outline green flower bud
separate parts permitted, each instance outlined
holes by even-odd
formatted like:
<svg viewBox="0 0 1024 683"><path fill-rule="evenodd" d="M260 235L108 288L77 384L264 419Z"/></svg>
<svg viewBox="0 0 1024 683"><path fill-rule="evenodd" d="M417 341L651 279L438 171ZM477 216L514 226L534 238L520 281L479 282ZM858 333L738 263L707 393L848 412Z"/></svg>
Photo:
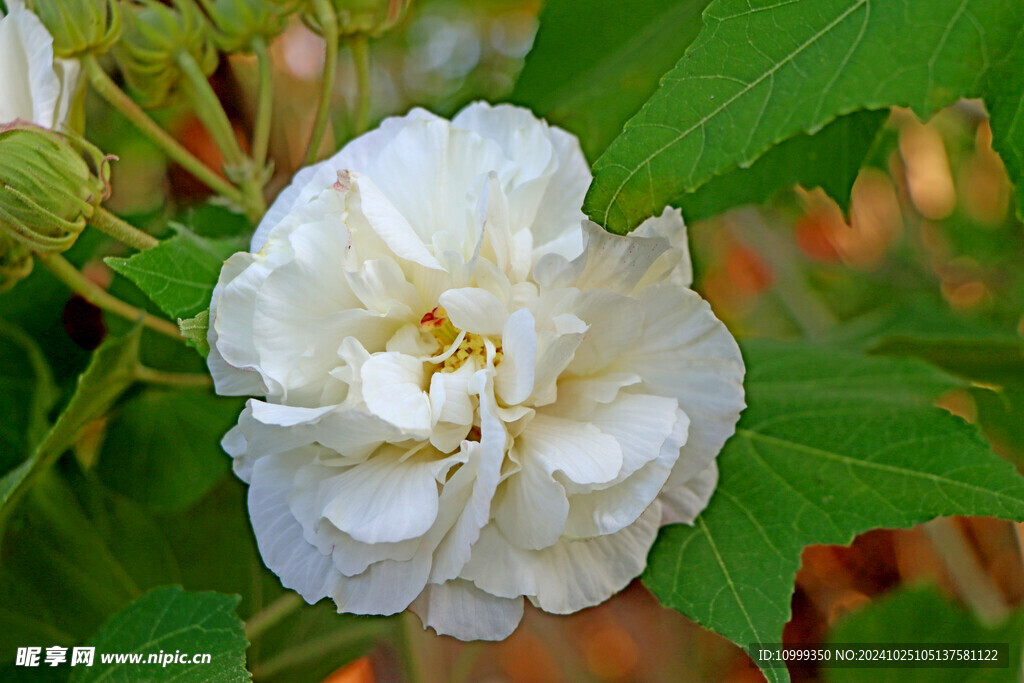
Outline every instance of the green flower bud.
<svg viewBox="0 0 1024 683"><path fill-rule="evenodd" d="M33 267L33 261L31 251L22 243L14 239L4 232L0 232L0 293L10 290L16 283L29 275Z"/></svg>
<svg viewBox="0 0 1024 683"><path fill-rule="evenodd" d="M413 0L327 0L335 12L340 36L360 34L376 37L385 33L395 26L403 17ZM315 31L323 34L314 12L307 10L303 17L307 24Z"/></svg>
<svg viewBox="0 0 1024 683"><path fill-rule="evenodd" d="M87 54L104 55L114 44L121 35L121 18L120 7L115 0L27 0L27 5L38 17L52 36L55 55L60 58L79 58Z"/></svg>
<svg viewBox="0 0 1024 683"><path fill-rule="evenodd" d="M0 232L37 252L62 252L70 247L102 201L109 193L109 161L100 150L83 139L60 135L47 129L17 122L0 129Z"/></svg>
<svg viewBox="0 0 1024 683"><path fill-rule="evenodd" d="M251 52L252 39L259 37L268 43L286 29L289 15L296 9L295 3L269 0L203 0L203 4L210 19L216 30L214 39L220 49L229 53Z"/></svg>
<svg viewBox="0 0 1024 683"><path fill-rule="evenodd" d="M124 16L124 34L114 51L126 80L143 107L154 108L169 105L178 94L178 86L184 77L178 61L180 54L190 54L205 76L209 76L216 69L218 58L205 17L192 0L173 0L173 6L166 6L154 0L140 0L126 5Z"/></svg>

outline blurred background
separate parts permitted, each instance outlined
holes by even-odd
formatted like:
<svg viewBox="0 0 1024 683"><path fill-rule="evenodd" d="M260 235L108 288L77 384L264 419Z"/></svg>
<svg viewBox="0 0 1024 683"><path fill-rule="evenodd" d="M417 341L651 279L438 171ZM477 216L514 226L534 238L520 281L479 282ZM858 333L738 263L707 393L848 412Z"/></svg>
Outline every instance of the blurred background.
<svg viewBox="0 0 1024 683"><path fill-rule="evenodd" d="M934 340L932 361L957 373L970 365L973 378L984 383L985 360L1006 352L998 340L1024 335L1024 230L1014 215L1011 190L980 104L964 101L923 124L908 111L894 110L873 144L845 212L818 188L780 191L766 205L736 209L689 225L698 288L737 336L803 337L864 347L883 329L896 333L882 352L927 355ZM874 633L878 641L924 638L913 618L927 608L949 623L975 624L980 632L1008 617L1024 597L1021 527L1008 522L983 519L942 519L908 531L874 531L860 536L851 547L810 547L804 552L786 642L819 642L845 634ZM422 660L425 681L763 681L740 649L657 604L638 581L608 603L569 617L551 617L529 608L521 628L504 643L468 645L408 628L403 635ZM497 101L509 95L538 27L539 0L418 0L398 30L372 43L373 121L418 105L447 116L474 99ZM88 104L89 132L99 146L122 160L114 166L114 194L108 206L138 224L155 225L206 199L204 186L167 161L125 121L93 95ZM256 680L322 680L345 683L398 680L406 675L392 631L367 629L359 638L318 641L316 627L308 625L304 648L277 649L267 644L267 658L249 657ZM322 40L297 21L273 45L276 96L271 155L276 164L271 193L280 189L299 165L314 112L323 57ZM979 425L1001 455L1024 466L1024 391L989 392L962 390L944 397L941 406ZM223 58L213 82L243 140L252 123L257 71L249 57ZM333 149L350 136L355 77L349 54L342 48L331 128L323 148ZM158 116L186 146L213 167L219 167L217 149L199 122L182 111L166 110ZM98 318L86 308L65 313L65 324L81 347L96 345ZM297 673L296 664L344 646L350 661L332 672ZM209 509L240 504L240 485L229 477L196 506ZM793 669L794 680L862 680L848 670ZM992 345L958 349L950 330L991 331ZM873 670L871 680L916 680L938 680L934 671ZM203 228L211 237L233 231L221 221L211 221ZM872 612L890 615L891 633L879 633ZM96 260L91 275L100 281L110 276ZM938 592L904 592L923 583ZM1013 680L1018 672L1002 672L994 680Z"/></svg>

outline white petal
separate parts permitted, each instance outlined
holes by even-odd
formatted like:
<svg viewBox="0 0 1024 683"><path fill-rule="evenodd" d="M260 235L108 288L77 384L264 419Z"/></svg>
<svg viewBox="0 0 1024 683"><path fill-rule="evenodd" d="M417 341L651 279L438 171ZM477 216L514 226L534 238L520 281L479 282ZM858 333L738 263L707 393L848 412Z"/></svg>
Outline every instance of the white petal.
<svg viewBox="0 0 1024 683"><path fill-rule="evenodd" d="M420 359L392 352L376 353L362 366L363 396L368 408L371 412L401 429L413 432L428 433L432 423L430 399L426 391L427 375L424 364Z"/></svg>
<svg viewBox="0 0 1024 683"><path fill-rule="evenodd" d="M331 595L337 605L338 611L356 614L389 615L402 611L418 596L425 586L430 567L430 554L418 554L406 562L386 561L371 565L366 572L353 577L339 576Z"/></svg>
<svg viewBox="0 0 1024 683"><path fill-rule="evenodd" d="M255 271L246 278L238 279L253 262L253 257L245 253L235 253L224 263L211 299L208 338L210 350L207 362L217 393L221 395L265 395L268 390L257 371L258 355L252 343L252 317L257 279L252 277ZM228 298L230 313L217 315L222 296L229 287L232 291ZM222 354L222 347L234 363L227 361ZM224 329L223 336L218 330L218 326ZM232 304L239 304L236 309Z"/></svg>
<svg viewBox="0 0 1024 683"><path fill-rule="evenodd" d="M485 528L462 575L481 589L499 597L513 598L524 595L547 612L567 614L602 602L623 588L644 569L648 552L656 536L660 517L660 505L652 505L635 523L617 533L586 540L571 541L563 540L545 550L533 551L516 548L507 541L493 524Z"/></svg>
<svg viewBox="0 0 1024 683"><path fill-rule="evenodd" d="M418 598L409 607L419 616L425 628L433 628L438 635L448 635L465 641L476 640L503 640L515 630L522 618L524 604L522 598L509 599L496 597L477 588L470 582L458 579L441 584L428 584Z"/></svg>
<svg viewBox="0 0 1024 683"><path fill-rule="evenodd" d="M431 527L438 513L438 483L443 482L446 474L457 462L456 456L438 459L433 455L416 454L402 461L405 451L396 447L384 447L365 462L346 469L341 473L321 483L320 494L323 501L323 516L340 530L363 543L396 542L424 535Z"/></svg>
<svg viewBox="0 0 1024 683"><path fill-rule="evenodd" d="M506 320L502 336L503 359L496 369L495 382L495 389L498 396L506 406L518 405L530 396L534 388L534 371L537 364L537 336L535 330L534 319L529 309L521 309L516 311Z"/></svg>
<svg viewBox="0 0 1024 683"><path fill-rule="evenodd" d="M689 436L667 486L673 487L693 477L708 465L733 433L744 403L743 382L744 368L738 345L726 328L713 314L708 304L692 291L668 284L646 288L639 296L646 326L638 341L617 360L615 369L639 374L644 378L643 391L675 397L690 420Z"/></svg>
<svg viewBox="0 0 1024 683"><path fill-rule="evenodd" d="M581 291L573 302L571 313L579 317L589 327L583 341L576 350L573 360L567 368L568 372L579 375L585 375L600 371L635 346L643 331L643 313L635 299L601 290Z"/></svg>
<svg viewBox="0 0 1024 683"><path fill-rule="evenodd" d="M573 284L580 289L600 289L626 295L630 294L655 262L670 248L666 239L640 237L633 234L622 236L611 234L587 220L583 225L587 238L587 247L580 259L586 263Z"/></svg>
<svg viewBox="0 0 1024 683"><path fill-rule="evenodd" d="M426 308L415 288L406 280L403 272L392 259L375 259L365 262L358 271L347 271L345 275L348 285L354 294L367 309L381 313L387 313L395 303L405 306L411 312L423 310Z"/></svg>
<svg viewBox="0 0 1024 683"><path fill-rule="evenodd" d="M431 376L429 396L432 414L435 422L446 422L459 425L472 426L475 408L470 396L468 382L475 369L471 364L465 364L453 372L436 372Z"/></svg>
<svg viewBox="0 0 1024 683"><path fill-rule="evenodd" d="M672 253L665 253L648 273L648 277L638 284L637 289L666 280L665 271L670 271L667 280L684 288L692 286L693 274L686 229L680 210L667 206L660 216L648 218L630 234L640 237L659 237L667 239L672 247Z"/></svg>
<svg viewBox="0 0 1024 683"><path fill-rule="evenodd" d="M360 210L373 229L388 246L396 256L432 269L442 269L441 265L427 247L422 237L416 233L406 216L402 214L373 182L370 178L362 175L353 175L354 184L359 194Z"/></svg>
<svg viewBox="0 0 1024 683"><path fill-rule="evenodd" d="M261 221L252 239L250 251L257 252L264 246L271 231L297 208L308 203L311 199L336 182L338 171L350 170L361 171L368 166L372 158L408 124L417 120L437 120L437 116L422 109L413 109L406 116L385 118L376 129L354 139L335 155L328 159L298 171L287 188L280 193Z"/></svg>
<svg viewBox="0 0 1024 683"><path fill-rule="evenodd" d="M0 90L0 123L8 123L18 118L48 128L54 128L61 122L56 117L58 102L61 96L61 82L53 67L53 38L35 15L19 3L11 5L9 15L0 19Z"/></svg>
<svg viewBox="0 0 1024 683"><path fill-rule="evenodd" d="M570 496L570 511L565 530L567 536L582 538L614 533L634 522L655 499L664 486L679 455L681 445L685 442L688 424L685 414L680 410L674 408L675 420L660 446L652 444L663 434L660 425L651 430L653 420L647 420L646 443L641 439L632 440L628 423L619 425L617 431L611 421L597 423L607 432L616 433L625 455L627 463L616 482L609 486L587 493ZM636 429L635 434L645 433L643 429ZM649 452L653 448L655 452L653 459Z"/></svg>
<svg viewBox="0 0 1024 683"><path fill-rule="evenodd" d="M266 566L279 576L283 585L296 591L309 603L313 603L329 595L337 574L330 559L304 540L302 528L292 513L287 498L292 489L292 483L296 470L293 458L275 456L258 460L253 467L251 484L248 495L248 509L259 549Z"/></svg>
<svg viewBox="0 0 1024 683"><path fill-rule="evenodd" d="M445 308L452 323L457 328L481 335L496 336L501 335L508 315L505 304L489 291L477 288L461 288L448 290L441 295L439 303Z"/></svg>
<svg viewBox="0 0 1024 683"><path fill-rule="evenodd" d="M569 512L569 502L563 485L555 480L536 458L523 457L514 446L511 457L521 462L521 470L504 481L495 498L494 522L508 540L518 547L528 549L539 549L554 545L562 535Z"/></svg>
<svg viewBox="0 0 1024 683"><path fill-rule="evenodd" d="M693 524L694 520L706 507L716 487L718 479L718 471L716 462L712 461L710 465L698 474L678 487L665 489L658 498L662 504L664 518L661 524L678 523Z"/></svg>

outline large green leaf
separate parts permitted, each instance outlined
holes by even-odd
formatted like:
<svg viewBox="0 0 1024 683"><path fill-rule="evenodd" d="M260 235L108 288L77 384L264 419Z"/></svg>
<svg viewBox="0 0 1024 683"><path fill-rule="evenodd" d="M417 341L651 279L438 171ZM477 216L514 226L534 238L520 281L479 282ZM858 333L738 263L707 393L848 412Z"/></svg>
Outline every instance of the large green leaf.
<svg viewBox="0 0 1024 683"><path fill-rule="evenodd" d="M700 14L711 0L548 0L541 14L538 33L510 99L525 106L578 136L589 159L595 159L621 131L624 124L656 90L659 78L675 64L698 33L701 25Z"/></svg>
<svg viewBox="0 0 1024 683"><path fill-rule="evenodd" d="M781 642L782 628L790 616L790 599L802 549L809 544L847 544L860 532L879 527L906 527L943 515L989 515L1024 520L1024 481L1009 464L994 455L973 426L930 405L932 398L959 383L919 361L864 357L806 345L759 342L744 347L749 372L745 383L749 407L719 458L720 481L709 506L693 526L671 526L664 529L651 554L644 580L661 601L744 647L754 642ZM786 680L785 670L769 669L764 672L773 681Z"/></svg>
<svg viewBox="0 0 1024 683"><path fill-rule="evenodd" d="M110 337L98 348L85 372L79 378L76 391L54 425L46 434L29 457L0 480L0 528L18 500L29 488L34 480L44 471L69 447L74 443L83 428L103 415L116 399L133 381L137 365L141 326L137 325L130 333L122 337Z"/></svg>
<svg viewBox="0 0 1024 683"><path fill-rule="evenodd" d="M211 240L198 236L179 226L177 235L160 243L157 247L137 253L127 258L110 257L104 260L109 266L132 281L169 315L175 318L188 318L207 308L224 260L241 247L237 240Z"/></svg>
<svg viewBox="0 0 1024 683"><path fill-rule="evenodd" d="M741 204L763 202L780 189L800 184L809 189L820 187L844 208L848 207L851 189L861 166L879 130L887 118L886 111L858 111L835 120L814 135L801 134L776 145L747 168L736 168L712 179L692 193L684 195L674 203L681 207L687 221L704 219Z"/></svg>
<svg viewBox="0 0 1024 683"><path fill-rule="evenodd" d="M31 643L76 644L91 636L106 618L143 594L146 588L180 581L176 561L162 533L146 512L131 502L91 484L83 474L73 475L74 466L66 468L72 476L67 482L52 469L41 477L11 520L3 541L3 561L0 565L0 616L6 628L0 630L0 660L13 659L16 647Z"/></svg>
<svg viewBox="0 0 1024 683"><path fill-rule="evenodd" d="M1021 643L1024 638L1024 615L1015 612L1004 624L992 627L984 626L968 611L949 602L933 589L915 588L885 596L841 621L830 634L829 641L838 645L853 643L884 643L899 647L899 643L1007 643L1009 654L1008 668L940 668L934 667L906 668L823 668L824 679L830 683L1000 683L1018 680L1021 660Z"/></svg>
<svg viewBox="0 0 1024 683"><path fill-rule="evenodd" d="M1024 69L1020 68L1024 60L1024 26L1017 22L1020 29L1015 47L1004 61L992 69L987 82L985 99L989 110L993 132L993 146L1000 154L1010 176L1016 186L1017 215L1024 221Z"/></svg>
<svg viewBox="0 0 1024 683"><path fill-rule="evenodd" d="M59 396L49 364L34 340L17 327L0 318L0 411L6 418L0 422L0 470L5 471L18 463L39 440L48 428L47 412L53 407Z"/></svg>
<svg viewBox="0 0 1024 683"><path fill-rule="evenodd" d="M591 218L615 232L626 232L673 200L733 166L748 166L771 146L800 133L816 131L839 115L863 108L878 109L894 105L911 106L921 117L964 96L981 96L987 68L1004 62L1024 18L1024 8L1015 0L938 0L911 3L892 0L717 0L704 12L704 28L676 67L665 76L658 91L594 165L595 178L583 207Z"/></svg>
<svg viewBox="0 0 1024 683"><path fill-rule="evenodd" d="M247 644L242 621L233 613L239 597L210 592L189 593L177 586L156 589L134 602L104 625L88 645L96 647L95 662L92 667L75 667L70 680L79 683L95 681L162 681L230 682L251 680L245 668L245 651ZM149 655L179 653L191 655L208 654L212 658L209 663L170 663L166 665L139 663L101 663L101 653L140 654L144 663Z"/></svg>
<svg viewBox="0 0 1024 683"><path fill-rule="evenodd" d="M223 477L229 467L230 459L220 447L220 440L235 422L242 408L241 399L220 398L206 390L184 389L147 389L123 403L109 426L97 467L100 477L114 489L154 511L161 512L182 510L194 504Z"/></svg>

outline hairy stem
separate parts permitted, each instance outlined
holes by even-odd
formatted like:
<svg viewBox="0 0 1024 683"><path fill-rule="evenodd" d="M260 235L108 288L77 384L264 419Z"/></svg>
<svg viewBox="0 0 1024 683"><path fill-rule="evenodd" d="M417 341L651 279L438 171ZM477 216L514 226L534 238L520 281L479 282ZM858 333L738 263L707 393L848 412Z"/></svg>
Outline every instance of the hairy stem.
<svg viewBox="0 0 1024 683"><path fill-rule="evenodd" d="M178 340L183 341L177 326L173 323L145 312L115 297L102 288L87 279L70 263L58 254L47 254L39 253L36 258L68 287L94 305L113 314L134 322L140 320L144 326Z"/></svg>
<svg viewBox="0 0 1024 683"><path fill-rule="evenodd" d="M273 83L271 61L266 42L262 37L256 37L253 41L253 49L256 54L259 74L257 109L253 133L252 156L257 169L262 169L266 164L271 128L271 119L273 107Z"/></svg>
<svg viewBox="0 0 1024 683"><path fill-rule="evenodd" d="M272 627L304 604L301 596L296 593L289 591L260 611L250 617L245 624L245 633L247 638L251 643Z"/></svg>
<svg viewBox="0 0 1024 683"><path fill-rule="evenodd" d="M368 129L371 101L371 71L369 45L367 36L363 34L357 34L351 38L350 45L357 78L357 102L354 125L354 135L359 136Z"/></svg>
<svg viewBox="0 0 1024 683"><path fill-rule="evenodd" d="M90 219L89 224L126 245L139 250L145 250L153 248L159 244L159 240L127 223L102 207L97 207L96 211Z"/></svg>
<svg viewBox="0 0 1024 683"><path fill-rule="evenodd" d="M196 373L183 373L162 371L140 365L134 371L135 379L142 382L179 387L209 387L213 385L212 379L209 375Z"/></svg>
<svg viewBox="0 0 1024 683"><path fill-rule="evenodd" d="M304 165L310 165L316 161L327 123L337 66L339 36L338 32L337 19L331 6L327 0L312 0L317 20L321 26L325 43L325 63L322 77L320 97L309 142L304 159Z"/></svg>
<svg viewBox="0 0 1024 683"><path fill-rule="evenodd" d="M256 223L267 210L258 173L254 164L243 152L230 121L220 101L194 58L187 51L180 51L177 55L177 62L188 82L187 92L197 115L210 133L225 159L225 171L229 178L238 184L244 198L243 205L249 218Z"/></svg>
<svg viewBox="0 0 1024 683"><path fill-rule="evenodd" d="M239 190L204 164L161 128L133 101L114 83L99 64L94 56L87 56L82 60L91 85L106 101L119 111L143 133L148 137L171 159L207 186L240 206L245 205L245 199Z"/></svg>

